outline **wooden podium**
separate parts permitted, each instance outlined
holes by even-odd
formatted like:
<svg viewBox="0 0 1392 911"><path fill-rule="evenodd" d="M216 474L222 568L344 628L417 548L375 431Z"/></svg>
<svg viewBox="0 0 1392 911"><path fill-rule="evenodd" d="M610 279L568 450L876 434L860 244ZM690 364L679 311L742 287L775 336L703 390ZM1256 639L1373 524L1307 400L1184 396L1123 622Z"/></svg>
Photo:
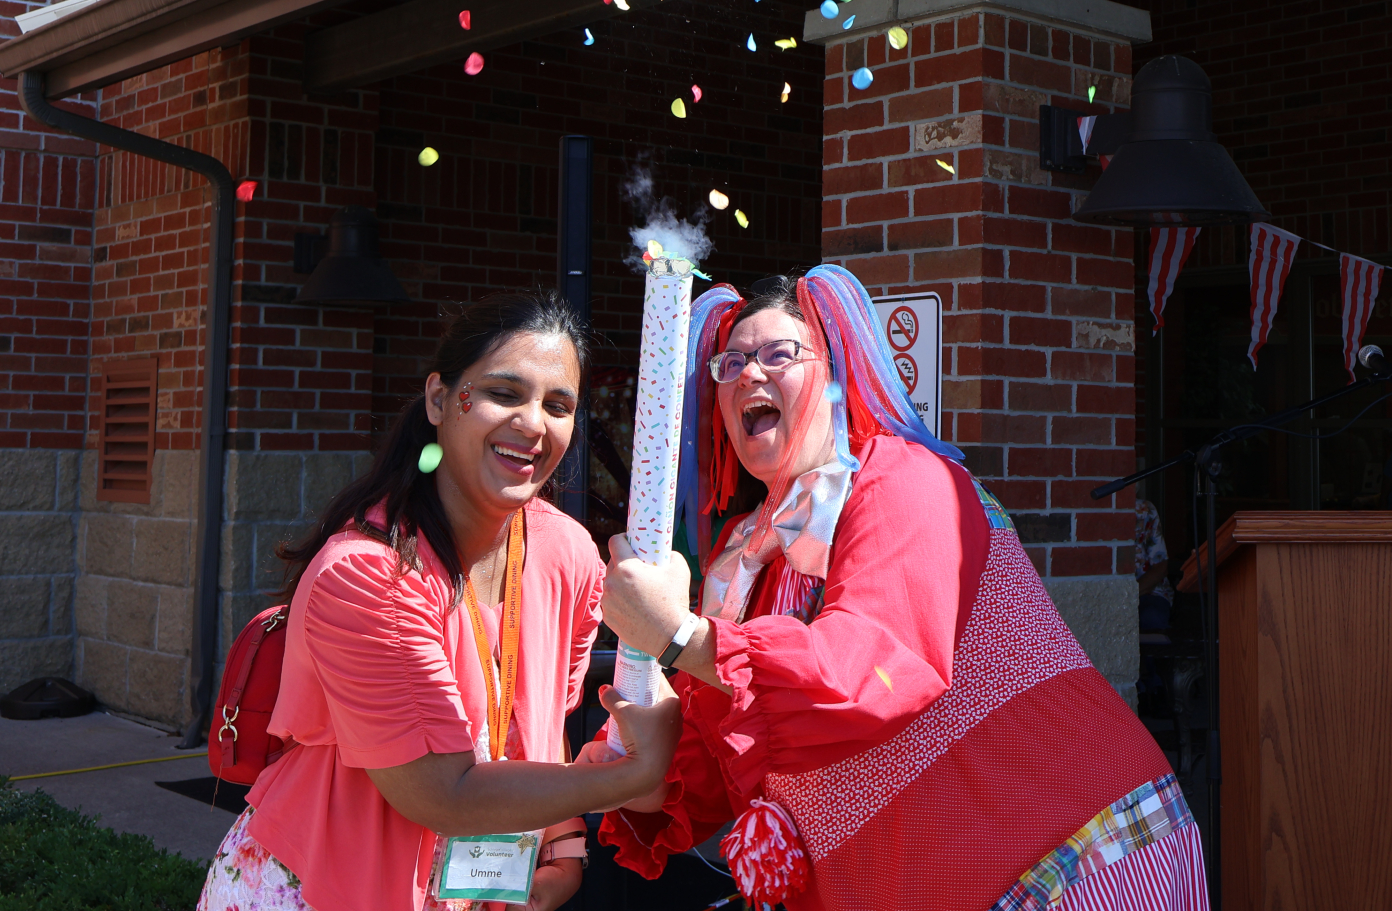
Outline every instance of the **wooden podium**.
<svg viewBox="0 0 1392 911"><path fill-rule="evenodd" d="M1392 512L1238 512L1217 531L1221 764L1221 874L1223 911L1392 908ZM1180 591L1198 591L1198 564L1193 556L1185 565Z"/></svg>

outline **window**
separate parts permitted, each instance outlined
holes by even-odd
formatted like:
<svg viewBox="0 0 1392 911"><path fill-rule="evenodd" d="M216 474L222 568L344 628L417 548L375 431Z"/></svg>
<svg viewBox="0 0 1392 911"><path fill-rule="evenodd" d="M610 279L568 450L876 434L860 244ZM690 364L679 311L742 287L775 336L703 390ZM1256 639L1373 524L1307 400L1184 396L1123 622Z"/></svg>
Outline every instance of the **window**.
<svg viewBox="0 0 1392 911"><path fill-rule="evenodd" d="M108 362L102 366L102 387L100 393L100 427L98 447L99 458L96 496L98 500L149 504L154 443L157 358Z"/></svg>

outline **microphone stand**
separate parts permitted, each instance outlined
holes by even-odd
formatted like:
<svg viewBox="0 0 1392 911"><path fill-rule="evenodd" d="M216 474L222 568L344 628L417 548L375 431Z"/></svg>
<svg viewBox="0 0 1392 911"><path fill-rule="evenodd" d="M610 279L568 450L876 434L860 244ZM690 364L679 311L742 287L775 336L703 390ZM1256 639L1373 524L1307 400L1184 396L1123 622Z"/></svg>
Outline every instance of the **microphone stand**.
<svg viewBox="0 0 1392 911"><path fill-rule="evenodd" d="M1238 424L1220 432L1196 452L1189 450L1150 468L1110 482L1090 491L1092 499L1099 500L1151 476L1177 466L1192 463L1203 480L1203 490L1206 503L1206 559L1199 568L1201 612L1203 616L1208 722L1206 765L1209 807L1209 856L1206 863L1211 904L1215 910L1221 908L1221 853L1220 830L1221 765L1218 717L1218 612L1216 578L1216 481L1221 469L1219 450L1226 444L1239 441L1287 423L1336 399L1392 379L1390 373L1376 373L1333 392L1269 416L1255 423Z"/></svg>

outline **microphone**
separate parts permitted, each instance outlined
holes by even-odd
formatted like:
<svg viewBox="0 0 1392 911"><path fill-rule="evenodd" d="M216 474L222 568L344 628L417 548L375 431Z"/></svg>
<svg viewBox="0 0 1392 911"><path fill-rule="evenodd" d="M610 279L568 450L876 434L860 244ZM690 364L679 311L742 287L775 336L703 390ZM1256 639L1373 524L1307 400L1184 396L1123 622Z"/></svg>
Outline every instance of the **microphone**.
<svg viewBox="0 0 1392 911"><path fill-rule="evenodd" d="M1361 347L1357 357L1360 364L1369 369L1378 375L1385 375L1392 374L1392 363L1389 363L1380 347L1372 344Z"/></svg>

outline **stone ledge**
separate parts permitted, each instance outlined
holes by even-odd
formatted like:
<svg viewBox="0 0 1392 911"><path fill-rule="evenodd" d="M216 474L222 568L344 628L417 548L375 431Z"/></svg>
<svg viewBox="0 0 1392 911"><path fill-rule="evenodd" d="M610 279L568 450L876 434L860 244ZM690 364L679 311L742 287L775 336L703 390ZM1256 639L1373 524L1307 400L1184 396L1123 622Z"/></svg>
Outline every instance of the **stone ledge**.
<svg viewBox="0 0 1392 911"><path fill-rule="evenodd" d="M1114 41L1144 44L1152 40L1150 16L1148 12L1107 0L856 0L854 29L843 30L838 19L826 20L816 8L805 13L804 41L816 44L829 44L862 37L882 31L893 25L910 26L917 23L979 12L995 13L1012 18L1031 20Z"/></svg>

